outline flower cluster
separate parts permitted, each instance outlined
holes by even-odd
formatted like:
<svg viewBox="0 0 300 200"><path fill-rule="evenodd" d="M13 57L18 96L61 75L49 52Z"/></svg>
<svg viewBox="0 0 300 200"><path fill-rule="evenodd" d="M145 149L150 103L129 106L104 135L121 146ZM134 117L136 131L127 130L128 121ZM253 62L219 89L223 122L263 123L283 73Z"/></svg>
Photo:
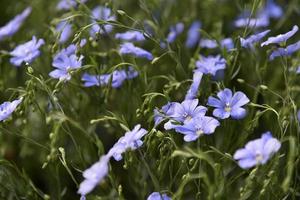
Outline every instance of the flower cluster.
<svg viewBox="0 0 300 200"><path fill-rule="evenodd" d="M215 131L216 127L220 125L218 121L212 117L205 116L207 108L202 106L198 106L198 99L191 100L185 100L181 103L174 102L170 103L161 109L166 112L163 113L170 119L164 126L165 130L175 129L175 131L180 133L184 135L184 139L187 143L195 140L204 134L211 134ZM157 122L159 116L156 116L155 116ZM156 115L158 114L156 110Z"/></svg>

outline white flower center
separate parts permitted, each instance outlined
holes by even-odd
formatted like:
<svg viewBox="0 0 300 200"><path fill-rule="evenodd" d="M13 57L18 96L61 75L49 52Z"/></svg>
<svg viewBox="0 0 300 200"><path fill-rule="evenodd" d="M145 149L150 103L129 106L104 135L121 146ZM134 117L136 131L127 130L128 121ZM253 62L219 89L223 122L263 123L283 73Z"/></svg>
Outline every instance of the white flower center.
<svg viewBox="0 0 300 200"><path fill-rule="evenodd" d="M263 156L260 152L256 152L255 159L257 162L257 163L261 163L262 159L263 161Z"/></svg>
<svg viewBox="0 0 300 200"><path fill-rule="evenodd" d="M195 126L196 130L196 134L199 136L203 135L204 133L201 127L197 125Z"/></svg>
<svg viewBox="0 0 300 200"><path fill-rule="evenodd" d="M231 112L231 108L230 103L227 102L225 105L225 111L227 112Z"/></svg>

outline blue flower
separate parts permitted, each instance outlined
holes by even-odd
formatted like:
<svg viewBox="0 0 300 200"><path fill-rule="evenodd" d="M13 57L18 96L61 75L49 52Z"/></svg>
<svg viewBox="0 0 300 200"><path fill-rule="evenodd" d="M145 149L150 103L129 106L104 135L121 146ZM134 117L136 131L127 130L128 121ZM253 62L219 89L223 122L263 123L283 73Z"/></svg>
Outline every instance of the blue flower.
<svg viewBox="0 0 300 200"><path fill-rule="evenodd" d="M232 50L234 47L234 43L232 39L233 38L224 38L220 43L222 48L226 48L228 50Z"/></svg>
<svg viewBox="0 0 300 200"><path fill-rule="evenodd" d="M204 48L213 49L218 47L218 44L216 40L206 39L201 39L199 45L200 47Z"/></svg>
<svg viewBox="0 0 300 200"><path fill-rule="evenodd" d="M20 99L12 101L13 102L5 102L0 105L0 121L2 121L8 118L21 102L22 102L23 98L20 98Z"/></svg>
<svg viewBox="0 0 300 200"><path fill-rule="evenodd" d="M165 194L161 194L158 192L154 192L152 193L148 196L147 200L171 200L171 198Z"/></svg>
<svg viewBox="0 0 300 200"><path fill-rule="evenodd" d="M267 35L270 31L271 30L268 30L261 32L257 34L252 35L245 39L244 38L240 38L241 46L245 48L253 48L254 43L257 43L258 42Z"/></svg>
<svg viewBox="0 0 300 200"><path fill-rule="evenodd" d="M265 7L262 11L264 14L271 18L276 18L274 19L280 18L283 14L283 12L282 8L278 5L272 0L268 0Z"/></svg>
<svg viewBox="0 0 300 200"><path fill-rule="evenodd" d="M109 156L113 156L116 161L120 161L122 158L122 153L123 153L128 149L134 150L140 147L143 143L141 139L147 132L145 129L141 128L141 125L139 124L137 125L136 125L132 131L130 131L126 132L124 136L120 138L119 139L115 144L109 151L107 155Z"/></svg>
<svg viewBox="0 0 300 200"><path fill-rule="evenodd" d="M138 72L131 67L128 68L130 69L126 72L125 70L115 70L112 74L94 75L90 75L85 73L82 78L83 81L85 81L84 85L85 87L98 86L108 85L110 82L111 80L111 84L113 88L119 88L123 83L126 79L132 79L138 76Z"/></svg>
<svg viewBox="0 0 300 200"><path fill-rule="evenodd" d="M56 69L49 73L49 77L50 76L53 78L61 80L66 81L71 79L71 72L76 69L80 68L82 66L82 62L83 56L77 57L76 53L75 55L76 47L75 45L71 45L66 49L61 50L58 54L56 54L53 60L52 64Z"/></svg>
<svg viewBox="0 0 300 200"><path fill-rule="evenodd" d="M84 86L86 87L99 86L107 84L107 76L101 75L92 75L85 73L84 73L81 80L84 81Z"/></svg>
<svg viewBox="0 0 300 200"><path fill-rule="evenodd" d="M195 71L198 71L203 73L204 74L208 74L215 75L217 71L221 69L225 69L226 65L226 60L219 55L215 56L209 56L207 57L201 56L201 60L198 60L196 63L196 67L197 67Z"/></svg>
<svg viewBox="0 0 300 200"><path fill-rule="evenodd" d="M257 28L261 27L265 27L269 25L269 18L267 16L263 15L262 15L255 18L247 18L249 17L237 19L234 23L236 25L234 26L240 28L242 27Z"/></svg>
<svg viewBox="0 0 300 200"><path fill-rule="evenodd" d="M121 44L119 51L120 54L123 55L130 54L136 57L145 58L149 60L152 60L153 58L152 54L149 52L141 48L135 46L131 43L123 43L125 44Z"/></svg>
<svg viewBox="0 0 300 200"><path fill-rule="evenodd" d="M234 44L232 39L230 38L226 38L220 41L220 45L218 43L216 40L206 39L204 39L200 40L199 46L203 48L213 49L218 47L219 46L222 48L227 48L225 49L230 50L234 48Z"/></svg>
<svg viewBox="0 0 300 200"><path fill-rule="evenodd" d="M59 23L56 27L56 31L60 33L60 37L59 41L60 43L64 43L68 40L72 33L72 25L70 25L67 21L63 21Z"/></svg>
<svg viewBox="0 0 300 200"><path fill-rule="evenodd" d="M220 98L218 99L214 97L209 97L207 105L217 108L213 110L213 115L221 119L229 118L230 116L234 119L240 119L246 116L246 111L242 106L246 105L249 101L248 97L242 92L238 91L232 95L232 91L229 89L225 88L225 89L219 92L218 92L217 96Z"/></svg>
<svg viewBox="0 0 300 200"><path fill-rule="evenodd" d="M26 18L28 17L31 12L31 7L27 7L22 13L16 16L10 21L5 25L2 27L0 27L0 41L7 37L9 37L15 34L19 29L23 23Z"/></svg>
<svg viewBox="0 0 300 200"><path fill-rule="evenodd" d="M240 149L235 152L234 156L233 156L235 160L238 160L238 163L241 168L245 169L253 167L257 165L265 164L272 156L275 153L280 149L281 145L281 143L275 138L273 138L270 132L267 132L263 134L261 138L257 139L251 141L246 144L245 148Z"/></svg>
<svg viewBox="0 0 300 200"><path fill-rule="evenodd" d="M118 39L125 41L134 42L140 42L145 40L144 34L139 31L126 31L128 32L120 33L115 34L115 38Z"/></svg>
<svg viewBox="0 0 300 200"><path fill-rule="evenodd" d="M113 26L109 24L105 24L105 22L110 21L115 21L116 19L116 18L113 14L110 8L99 6L98 6L92 10L92 23L94 23L91 28L90 32L90 36L95 37L96 33L105 34L109 33L113 30ZM101 25L97 24L97 20L101 21L105 21Z"/></svg>
<svg viewBox="0 0 300 200"><path fill-rule="evenodd" d="M269 37L266 41L261 44L261 46L263 46L271 44L279 44L285 42L297 32L299 28L298 27L296 24L295 26L293 26L292 30L284 34L281 34L274 37Z"/></svg>
<svg viewBox="0 0 300 200"><path fill-rule="evenodd" d="M197 116L204 116L207 110L207 108L202 106L198 106L198 99L195 99L191 100L185 100L181 103L174 102L174 112L170 117L177 121L182 122L186 122Z"/></svg>
<svg viewBox="0 0 300 200"><path fill-rule="evenodd" d="M60 2L58 3L56 8L59 10L68 10L77 6L77 1L75 0L60 0ZM80 0L80 3L84 3L88 1L87 0Z"/></svg>
<svg viewBox="0 0 300 200"><path fill-rule="evenodd" d="M272 60L277 57L282 56L288 56L292 54L300 49L300 41L299 41L295 43L290 45L285 48L279 48L273 51L270 56L269 59Z"/></svg>
<svg viewBox="0 0 300 200"><path fill-rule="evenodd" d="M145 129L141 128L141 124L137 124L132 131L130 131L126 132L124 136L120 138L119 139L115 145L111 148L107 154L102 156L99 161L94 164L89 168L83 172L83 175L85 179L80 185L77 193L81 194L82 195L81 199L85 199L85 195L89 193L94 189L97 184L99 184L108 173L108 165L111 157L114 157L115 160L118 161L122 159L122 155L121 154L123 153L128 149L134 150L140 147L143 143L141 139L147 132Z"/></svg>
<svg viewBox="0 0 300 200"><path fill-rule="evenodd" d="M193 77L193 81L185 97L185 100L191 100L196 98L199 87L202 79L203 73L195 71Z"/></svg>
<svg viewBox="0 0 300 200"><path fill-rule="evenodd" d="M164 120L165 117L169 117L174 113L175 103L176 102L168 102L166 105L162 106L161 111L157 110L159 109L154 109L154 117L155 125L157 125L163 120Z"/></svg>
<svg viewBox="0 0 300 200"><path fill-rule="evenodd" d="M186 142L190 142L195 140L201 136L205 134L210 134L214 133L215 129L220 125L219 121L212 117L204 116L200 116L198 115L197 117L193 118L189 121L185 122L184 125L175 127L175 130L180 133L185 134L184 139Z"/></svg>
<svg viewBox="0 0 300 200"><path fill-rule="evenodd" d="M99 161L94 164L83 172L83 176L85 179L80 185L78 190L77 193L82 195L83 196L84 196L92 191L103 179L108 173L108 166L110 157L105 155L101 157Z"/></svg>
<svg viewBox="0 0 300 200"><path fill-rule="evenodd" d="M200 21L194 21L191 25L188 31L187 35L187 39L185 45L188 48L192 48L196 46L199 41L200 37L200 32L201 26L202 26Z"/></svg>
<svg viewBox="0 0 300 200"><path fill-rule="evenodd" d="M166 40L167 40L168 43L172 43L174 42L178 35L182 33L184 29L184 24L182 23L178 23L175 25L170 27L170 31L168 35Z"/></svg>
<svg viewBox="0 0 300 200"><path fill-rule="evenodd" d="M207 108L202 106L198 106L198 99L194 99L192 100L185 100L181 103L174 102L174 108L173 112L170 116L171 120L167 122L164 126L165 129L168 130L173 129L181 125L174 123L176 122L180 122L185 123L189 121L193 118L200 116L204 116L207 110Z"/></svg>
<svg viewBox="0 0 300 200"><path fill-rule="evenodd" d="M39 39L38 42L35 36L33 36L31 41L29 41L23 44L17 46L14 50L10 52L10 55L13 56L10 60L11 63L16 66L20 66L23 62L28 63L30 63L34 61L40 54L39 48L45 43L43 39Z"/></svg>

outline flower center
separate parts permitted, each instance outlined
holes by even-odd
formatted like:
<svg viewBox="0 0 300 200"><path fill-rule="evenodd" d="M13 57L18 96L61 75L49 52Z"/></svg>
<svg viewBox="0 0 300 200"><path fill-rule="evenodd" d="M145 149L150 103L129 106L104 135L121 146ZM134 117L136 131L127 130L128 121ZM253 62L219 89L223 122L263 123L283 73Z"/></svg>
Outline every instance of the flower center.
<svg viewBox="0 0 300 200"><path fill-rule="evenodd" d="M186 121L189 121L193 118L189 115L187 116L186 117Z"/></svg>
<svg viewBox="0 0 300 200"><path fill-rule="evenodd" d="M203 135L204 133L201 127L202 126L197 125L195 126L196 130L196 134L199 136Z"/></svg>
<svg viewBox="0 0 300 200"><path fill-rule="evenodd" d="M197 135L200 136L204 134L204 132L200 129L199 128L196 132Z"/></svg>
<svg viewBox="0 0 300 200"><path fill-rule="evenodd" d="M226 103L225 106L225 111L227 112L231 112L231 108L229 103Z"/></svg>
<svg viewBox="0 0 300 200"><path fill-rule="evenodd" d="M260 163L263 159L263 155L261 153L257 152L255 156L255 160L258 162L256 163Z"/></svg>

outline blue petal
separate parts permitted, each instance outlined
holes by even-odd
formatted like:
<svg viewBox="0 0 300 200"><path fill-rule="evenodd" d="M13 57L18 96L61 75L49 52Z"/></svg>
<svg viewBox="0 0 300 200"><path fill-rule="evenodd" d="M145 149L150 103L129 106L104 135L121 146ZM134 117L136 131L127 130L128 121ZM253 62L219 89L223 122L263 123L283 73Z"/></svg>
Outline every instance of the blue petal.
<svg viewBox="0 0 300 200"><path fill-rule="evenodd" d="M230 112L226 112L224 109L220 108L216 108L215 110L214 108L213 115L213 116L217 117L221 119L225 119L229 117L230 116Z"/></svg>
<svg viewBox="0 0 300 200"><path fill-rule="evenodd" d="M243 108L237 107L233 107L230 114L231 115L233 119L241 119L245 117L247 113L245 109Z"/></svg>

